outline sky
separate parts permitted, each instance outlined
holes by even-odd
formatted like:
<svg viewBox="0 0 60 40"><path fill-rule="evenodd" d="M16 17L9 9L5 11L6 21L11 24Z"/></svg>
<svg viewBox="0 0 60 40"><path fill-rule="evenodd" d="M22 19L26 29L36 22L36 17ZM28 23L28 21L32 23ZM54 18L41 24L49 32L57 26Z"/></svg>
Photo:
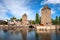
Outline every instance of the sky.
<svg viewBox="0 0 60 40"><path fill-rule="evenodd" d="M56 16L60 16L60 0L0 0L0 20L4 20L9 19L13 17L16 17L18 19L22 18L22 16L25 12L27 14L28 18L28 20L34 20L36 15L37 12L41 17L41 10L44 6L45 5L47 4L49 7L50 9L51 7L51 18L55 19Z"/></svg>

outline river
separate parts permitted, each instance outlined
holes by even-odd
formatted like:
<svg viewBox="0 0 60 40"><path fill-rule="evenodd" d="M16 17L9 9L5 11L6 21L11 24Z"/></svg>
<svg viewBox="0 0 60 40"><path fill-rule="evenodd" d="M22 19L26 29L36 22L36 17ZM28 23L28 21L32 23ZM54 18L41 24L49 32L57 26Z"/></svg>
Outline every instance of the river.
<svg viewBox="0 0 60 40"><path fill-rule="evenodd" d="M19 32L15 32L9 33L11 32L5 32L2 30L0 30L0 40L60 40L60 31L54 31L50 32L46 33L48 32L42 33L39 32L38 34L37 32L33 30L29 31L24 30Z"/></svg>

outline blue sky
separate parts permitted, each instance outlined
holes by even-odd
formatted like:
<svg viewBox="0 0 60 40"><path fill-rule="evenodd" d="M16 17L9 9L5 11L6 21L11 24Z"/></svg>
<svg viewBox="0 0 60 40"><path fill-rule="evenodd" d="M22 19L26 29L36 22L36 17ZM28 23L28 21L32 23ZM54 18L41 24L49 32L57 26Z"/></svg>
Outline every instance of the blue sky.
<svg viewBox="0 0 60 40"><path fill-rule="evenodd" d="M36 13L38 13L41 17L41 10L44 6L46 3L49 7L50 9L51 7L51 16L54 20L56 16L60 16L60 0L0 0L0 19L3 20L10 19L12 17L16 17L17 19L21 18L24 13L26 13L28 16L28 20L34 20L35 18Z"/></svg>

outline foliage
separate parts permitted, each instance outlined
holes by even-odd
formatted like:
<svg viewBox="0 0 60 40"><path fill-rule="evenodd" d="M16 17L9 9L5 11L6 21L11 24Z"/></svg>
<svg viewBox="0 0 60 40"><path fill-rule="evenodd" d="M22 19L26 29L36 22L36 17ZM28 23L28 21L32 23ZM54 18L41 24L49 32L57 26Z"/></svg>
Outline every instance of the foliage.
<svg viewBox="0 0 60 40"><path fill-rule="evenodd" d="M39 19L39 24L41 24L41 16Z"/></svg>
<svg viewBox="0 0 60 40"><path fill-rule="evenodd" d="M34 19L31 23L34 24L35 24L35 23Z"/></svg>
<svg viewBox="0 0 60 40"><path fill-rule="evenodd" d="M57 15L55 19L56 20L52 19L52 24L54 25L58 25L60 22L59 21L60 19Z"/></svg>
<svg viewBox="0 0 60 40"><path fill-rule="evenodd" d="M59 17L59 26L60 24L60 15Z"/></svg>
<svg viewBox="0 0 60 40"><path fill-rule="evenodd" d="M14 17L10 18L10 20L17 20L15 19L17 18Z"/></svg>
<svg viewBox="0 0 60 40"><path fill-rule="evenodd" d="M39 24L39 15L40 14L36 13L36 24Z"/></svg>
<svg viewBox="0 0 60 40"><path fill-rule="evenodd" d="M55 21L56 20L52 19L52 24L55 25Z"/></svg>
<svg viewBox="0 0 60 40"><path fill-rule="evenodd" d="M20 18L20 22L22 22L22 18Z"/></svg>
<svg viewBox="0 0 60 40"><path fill-rule="evenodd" d="M56 16L55 23L57 25L59 21L57 20L59 20L58 16Z"/></svg>

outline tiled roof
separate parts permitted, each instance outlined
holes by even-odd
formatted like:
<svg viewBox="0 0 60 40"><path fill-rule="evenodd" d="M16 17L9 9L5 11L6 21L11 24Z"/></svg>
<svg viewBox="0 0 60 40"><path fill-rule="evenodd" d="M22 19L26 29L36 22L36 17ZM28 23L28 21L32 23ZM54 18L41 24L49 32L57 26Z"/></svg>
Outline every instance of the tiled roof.
<svg viewBox="0 0 60 40"><path fill-rule="evenodd" d="M1 20L0 21L0 26L2 24L6 24L8 22Z"/></svg>
<svg viewBox="0 0 60 40"><path fill-rule="evenodd" d="M23 16L27 16L25 12Z"/></svg>
<svg viewBox="0 0 60 40"><path fill-rule="evenodd" d="M45 5L43 9L42 10L48 9L51 10L48 6L49 5Z"/></svg>

